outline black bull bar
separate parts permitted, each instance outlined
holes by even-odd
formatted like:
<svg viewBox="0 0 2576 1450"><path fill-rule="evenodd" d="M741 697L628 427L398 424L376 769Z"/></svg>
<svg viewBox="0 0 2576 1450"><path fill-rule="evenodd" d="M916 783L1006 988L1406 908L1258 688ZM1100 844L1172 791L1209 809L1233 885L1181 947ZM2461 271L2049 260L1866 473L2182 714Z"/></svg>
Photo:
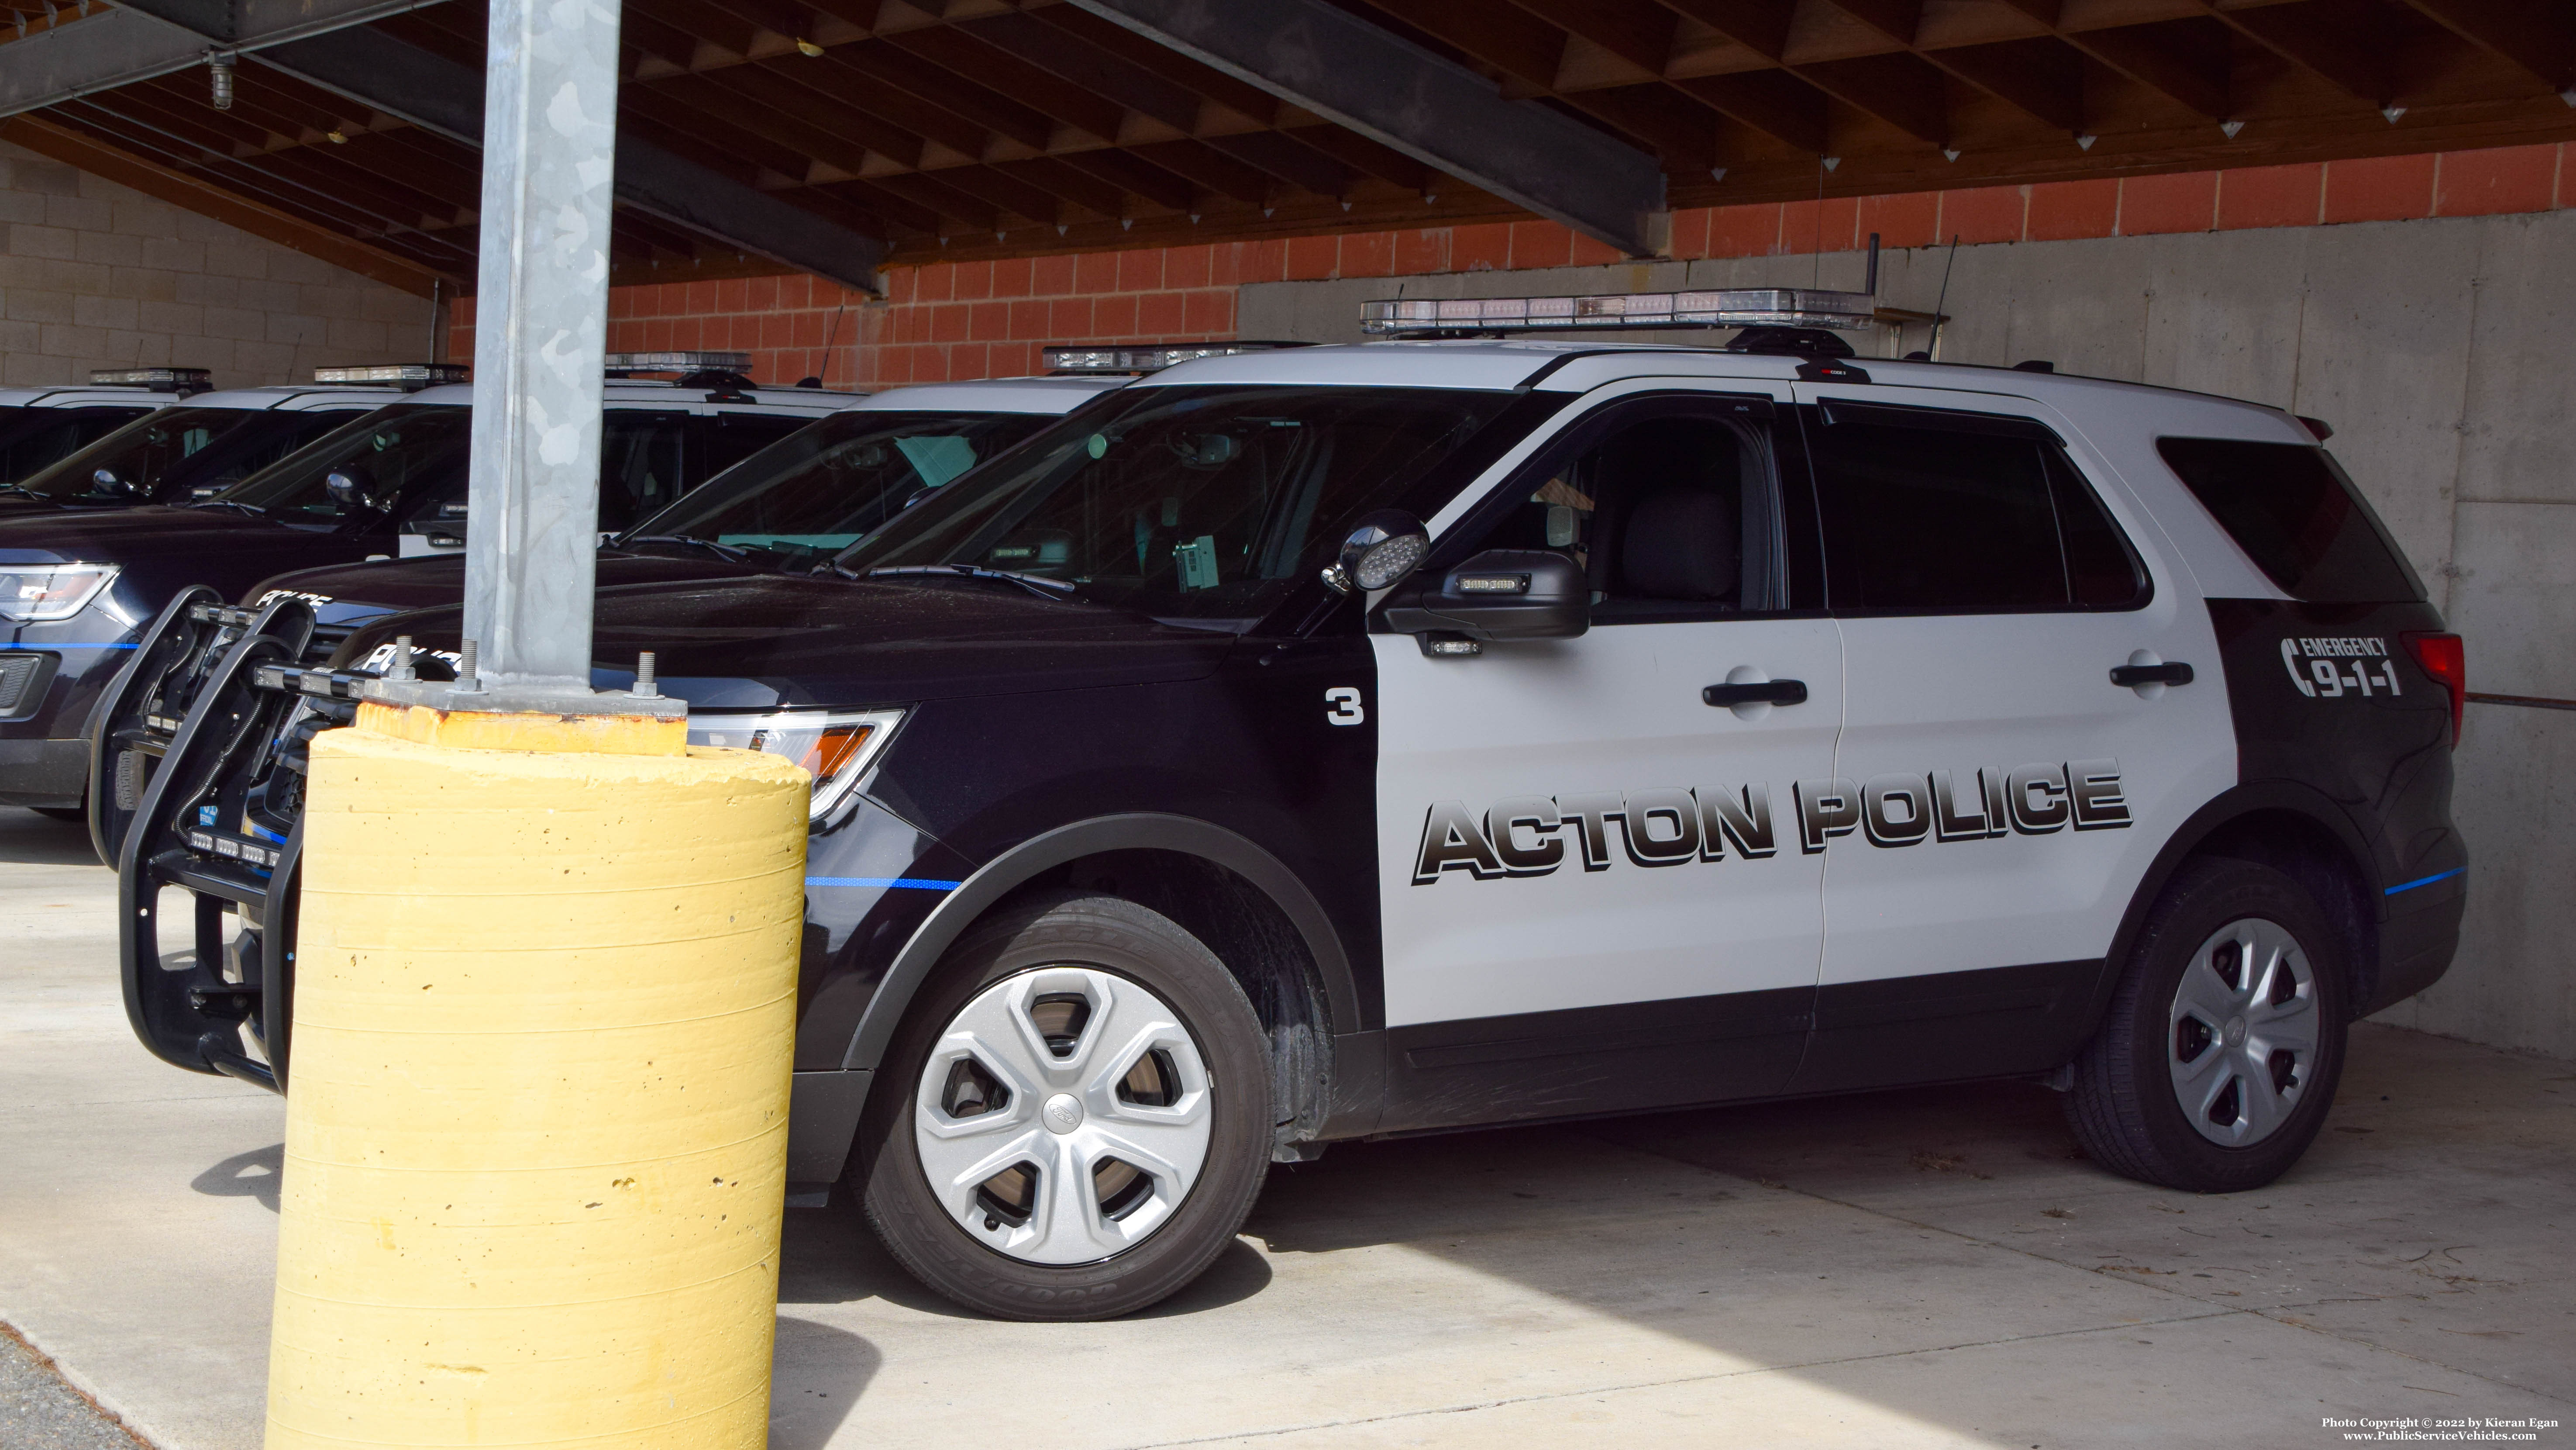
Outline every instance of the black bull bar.
<svg viewBox="0 0 2576 1450"><path fill-rule="evenodd" d="M282 596L255 610L224 605L210 590L198 587L164 609L93 715L90 825L95 846L118 870L121 982L130 1025L146 1048L175 1067L232 1076L283 1092L288 1067L307 746L315 733L353 720L361 677L304 667L315 633L311 606ZM160 915L163 891L174 886L193 896L193 950L163 955Z"/></svg>

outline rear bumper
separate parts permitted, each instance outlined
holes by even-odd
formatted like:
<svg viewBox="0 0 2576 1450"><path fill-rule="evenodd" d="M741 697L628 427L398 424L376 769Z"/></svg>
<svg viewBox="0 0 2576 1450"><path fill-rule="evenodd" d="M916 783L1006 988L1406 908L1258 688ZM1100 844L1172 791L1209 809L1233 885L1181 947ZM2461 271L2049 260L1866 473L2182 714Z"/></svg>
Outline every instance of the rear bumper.
<svg viewBox="0 0 2576 1450"><path fill-rule="evenodd" d="M2367 1016L2423 991L2443 976L2452 962L2458 946L2467 899L2464 875L2442 898L2414 905L2412 910L2394 911L2381 923L2379 959L2374 991L2356 1016Z"/></svg>
<svg viewBox="0 0 2576 1450"><path fill-rule="evenodd" d="M25 807L76 808L82 804L88 768L88 743L85 739L0 738L0 804Z"/></svg>

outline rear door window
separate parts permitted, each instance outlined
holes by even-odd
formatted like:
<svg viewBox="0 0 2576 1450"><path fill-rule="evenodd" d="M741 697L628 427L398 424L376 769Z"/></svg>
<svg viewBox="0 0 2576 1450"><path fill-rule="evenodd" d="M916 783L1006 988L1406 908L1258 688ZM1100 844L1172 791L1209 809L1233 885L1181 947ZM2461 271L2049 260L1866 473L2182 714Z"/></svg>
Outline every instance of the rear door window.
<svg viewBox="0 0 2576 1450"><path fill-rule="evenodd" d="M1836 611L1913 613L2125 608L2142 601L2147 583L2136 557L2053 436L2035 423L2009 417L1827 401L1810 410L1809 447L1826 547L1828 590Z"/></svg>
<svg viewBox="0 0 2576 1450"><path fill-rule="evenodd" d="M2292 598L2313 602L2393 602L2425 600L2424 586L2364 499L2326 449L2298 444L2169 437L2157 440L2160 455L2256 565Z"/></svg>

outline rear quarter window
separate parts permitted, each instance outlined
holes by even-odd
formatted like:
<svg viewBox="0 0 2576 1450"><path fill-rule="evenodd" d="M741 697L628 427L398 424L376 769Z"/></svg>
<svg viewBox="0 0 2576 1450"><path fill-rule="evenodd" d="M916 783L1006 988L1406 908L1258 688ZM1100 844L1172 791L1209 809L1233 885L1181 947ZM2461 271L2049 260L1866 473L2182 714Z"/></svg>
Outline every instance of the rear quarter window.
<svg viewBox="0 0 2576 1450"><path fill-rule="evenodd" d="M2170 437L2157 440L2161 457L2250 558L2290 597L2311 603L2425 601L2426 589L2373 511L2326 449L2296 444Z"/></svg>

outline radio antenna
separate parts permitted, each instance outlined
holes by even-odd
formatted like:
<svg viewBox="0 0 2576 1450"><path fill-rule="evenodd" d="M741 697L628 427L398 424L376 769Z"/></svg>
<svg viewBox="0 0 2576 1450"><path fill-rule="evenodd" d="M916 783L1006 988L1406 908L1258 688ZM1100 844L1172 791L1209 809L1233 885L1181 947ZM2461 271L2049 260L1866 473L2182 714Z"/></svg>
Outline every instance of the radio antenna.
<svg viewBox="0 0 2576 1450"><path fill-rule="evenodd" d="M1944 278L1936 302L1928 351L1933 360L1938 360L1938 345L1946 299L1946 293L1955 259L1956 251L1960 238L1955 232L1945 264Z"/></svg>

